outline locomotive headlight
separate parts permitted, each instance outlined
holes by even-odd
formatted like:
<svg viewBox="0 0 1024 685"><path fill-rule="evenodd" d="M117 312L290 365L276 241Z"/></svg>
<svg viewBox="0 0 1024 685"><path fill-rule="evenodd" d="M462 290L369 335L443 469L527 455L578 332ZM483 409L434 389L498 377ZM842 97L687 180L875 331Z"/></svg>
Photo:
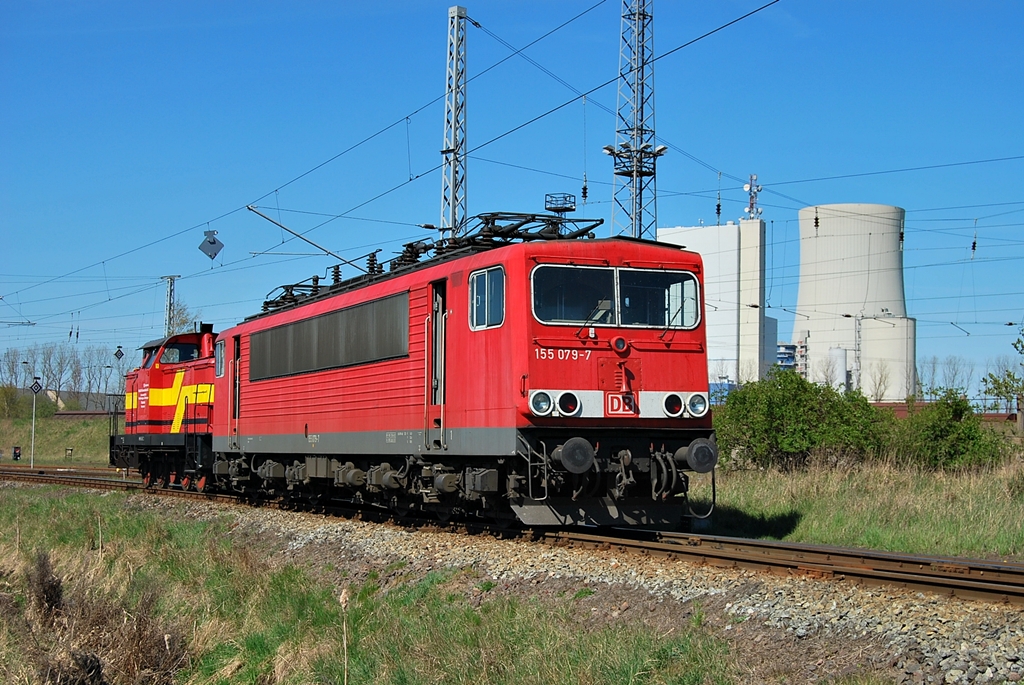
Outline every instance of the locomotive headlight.
<svg viewBox="0 0 1024 685"><path fill-rule="evenodd" d="M708 411L708 401L705 395L699 393L695 393L689 397L688 403L687 403L689 412L692 416L697 417L703 416Z"/></svg>
<svg viewBox="0 0 1024 685"><path fill-rule="evenodd" d="M684 406L683 400L681 396L675 393L670 393L665 395L663 402L663 408L666 415L673 418L678 417L682 414Z"/></svg>
<svg viewBox="0 0 1024 685"><path fill-rule="evenodd" d="M530 407L532 412L539 416L546 416L551 412L553 403L549 393L542 391L536 391L531 395L530 402Z"/></svg>
<svg viewBox="0 0 1024 685"><path fill-rule="evenodd" d="M559 395L557 403L559 413L563 416L573 416L579 413L581 409L581 403L577 395L571 392L564 392Z"/></svg>

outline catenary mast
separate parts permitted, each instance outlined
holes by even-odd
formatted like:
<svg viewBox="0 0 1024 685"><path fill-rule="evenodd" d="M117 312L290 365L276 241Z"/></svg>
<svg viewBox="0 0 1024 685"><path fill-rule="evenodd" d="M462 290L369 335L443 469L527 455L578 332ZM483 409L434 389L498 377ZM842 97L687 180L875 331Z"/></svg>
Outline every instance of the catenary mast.
<svg viewBox="0 0 1024 685"><path fill-rule="evenodd" d="M466 8L461 6L451 6L448 11L449 22L447 52L445 113L444 131L442 197L440 227L442 238L447 232L451 237L464 232L467 214L466 80Z"/></svg>

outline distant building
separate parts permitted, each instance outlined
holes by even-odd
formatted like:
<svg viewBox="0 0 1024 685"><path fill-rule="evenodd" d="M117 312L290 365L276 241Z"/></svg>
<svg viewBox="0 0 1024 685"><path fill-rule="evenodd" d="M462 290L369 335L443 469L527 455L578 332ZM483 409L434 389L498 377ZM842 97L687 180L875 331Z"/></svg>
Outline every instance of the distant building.
<svg viewBox="0 0 1024 685"><path fill-rule="evenodd" d="M777 358L778 320L765 316L765 223L760 218L711 226L659 228L656 235L659 241L679 245L701 254L704 265L704 294L710 383L726 387L763 378Z"/></svg>
<svg viewBox="0 0 1024 685"><path fill-rule="evenodd" d="M830 204L803 208L799 213L800 241L800 275L793 339L796 345L795 366L809 380L838 387L859 388L869 398L878 401L900 401L916 391L916 319L907 317L903 278L903 244L904 210L898 207L873 204Z"/></svg>
<svg viewBox="0 0 1024 685"><path fill-rule="evenodd" d="M786 370L796 370L796 357L797 345L792 343L778 342L777 349L776 362L781 369Z"/></svg>

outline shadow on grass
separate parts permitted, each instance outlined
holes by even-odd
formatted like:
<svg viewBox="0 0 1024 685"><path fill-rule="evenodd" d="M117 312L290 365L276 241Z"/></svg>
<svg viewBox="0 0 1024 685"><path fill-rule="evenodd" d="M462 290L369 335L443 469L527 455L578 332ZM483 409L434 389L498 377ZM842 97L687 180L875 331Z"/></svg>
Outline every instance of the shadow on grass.
<svg viewBox="0 0 1024 685"><path fill-rule="evenodd" d="M717 506L709 521L702 525L695 521L691 525L691 530L708 534L755 539L760 538L783 539L794 531L804 515L796 510L770 516L752 515L742 510L726 506Z"/></svg>

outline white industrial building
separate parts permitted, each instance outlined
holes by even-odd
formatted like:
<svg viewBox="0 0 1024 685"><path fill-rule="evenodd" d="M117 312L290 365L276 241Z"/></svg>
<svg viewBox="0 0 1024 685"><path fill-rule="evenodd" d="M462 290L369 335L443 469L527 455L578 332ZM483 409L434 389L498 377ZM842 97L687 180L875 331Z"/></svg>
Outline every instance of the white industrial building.
<svg viewBox="0 0 1024 685"><path fill-rule="evenodd" d="M874 204L830 204L803 208L799 212L800 254L800 276L793 339L805 356L796 363L810 380L842 387L858 388L871 399L881 401L900 401L916 391L916 319L907 317L903 278L903 242L904 210L898 207Z"/></svg>
<svg viewBox="0 0 1024 685"><path fill-rule="evenodd" d="M765 315L765 222L759 218L711 226L659 228L656 235L659 241L679 245L701 254L704 266L704 294L708 352L709 378L711 383L732 384L758 380L766 374L776 359L778 336L778 321Z"/></svg>
<svg viewBox="0 0 1024 685"><path fill-rule="evenodd" d="M799 211L800 275L792 342L795 369L809 380L843 389L859 388L870 400L901 401L916 391L916 320L907 316L903 280L903 208L874 204L832 204L805 208ZM706 318L710 383L742 383L762 378L778 357L778 320L765 315L765 224L760 218L711 226L659 228L658 241L680 245L701 254L704 264Z"/></svg>

